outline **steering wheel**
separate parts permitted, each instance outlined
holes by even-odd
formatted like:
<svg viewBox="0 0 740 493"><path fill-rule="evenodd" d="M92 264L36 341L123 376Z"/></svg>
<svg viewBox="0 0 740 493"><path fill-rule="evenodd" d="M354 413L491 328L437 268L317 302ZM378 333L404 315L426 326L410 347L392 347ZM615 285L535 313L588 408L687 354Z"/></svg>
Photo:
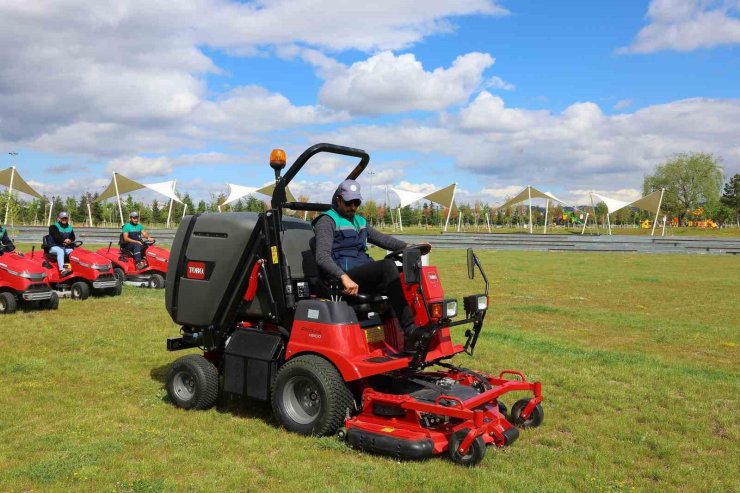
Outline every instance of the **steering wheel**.
<svg viewBox="0 0 740 493"><path fill-rule="evenodd" d="M79 240L77 240L69 244L69 247L74 248L75 248L79 247L83 245L83 241Z"/></svg>
<svg viewBox="0 0 740 493"><path fill-rule="evenodd" d="M395 250L387 254L384 258L387 259L397 260L401 261L403 254L406 250L416 249L420 250L421 254L425 255L429 253L431 249L431 244L421 244L419 245L410 245L406 247L401 249Z"/></svg>
<svg viewBox="0 0 740 493"><path fill-rule="evenodd" d="M142 244L143 243L148 246L154 245L156 242L156 240L154 239L148 239L146 240L142 240Z"/></svg>

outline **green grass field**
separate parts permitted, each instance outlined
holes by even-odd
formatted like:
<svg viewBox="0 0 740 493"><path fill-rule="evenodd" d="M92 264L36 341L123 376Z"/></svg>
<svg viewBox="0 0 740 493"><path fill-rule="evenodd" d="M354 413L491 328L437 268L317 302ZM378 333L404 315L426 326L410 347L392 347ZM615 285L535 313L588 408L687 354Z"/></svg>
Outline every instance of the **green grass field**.
<svg viewBox="0 0 740 493"><path fill-rule="evenodd" d="M169 364L181 354L165 351L165 339L179 332L164 310L164 292L125 287L122 297L92 299L82 302L62 300L58 312L23 312L0 319L0 491L119 491L123 492L238 491L474 492L480 491L737 491L740 474L740 416L737 397L740 390L740 260L723 256L482 252L480 256L491 280L491 306L475 357L459 356L456 363L490 372L518 368L543 384L545 420L540 428L523 431L518 441L507 449L490 449L480 467L468 470L441 458L422 462L401 462L355 452L333 438L309 438L288 433L277 426L267 404L252 401L219 403L218 409L202 412L184 412L169 404L162 385ZM448 293L458 297L480 290L480 278L468 285L462 251L433 251L432 262L438 266ZM504 398L509 407L518 396Z"/></svg>

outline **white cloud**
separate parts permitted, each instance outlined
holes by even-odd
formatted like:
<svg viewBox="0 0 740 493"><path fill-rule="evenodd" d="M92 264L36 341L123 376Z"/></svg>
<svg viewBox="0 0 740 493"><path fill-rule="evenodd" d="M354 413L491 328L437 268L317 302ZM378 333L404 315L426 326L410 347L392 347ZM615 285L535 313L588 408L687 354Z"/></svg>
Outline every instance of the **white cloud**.
<svg viewBox="0 0 740 493"><path fill-rule="evenodd" d="M484 70L493 65L494 60L490 55L483 53L470 53L456 58L449 68L437 68L430 72L425 70L414 54L395 55L386 51L354 64L342 72L336 73L326 80L319 93L319 100L325 105L332 108L349 111L355 114L368 114L372 115L419 110L441 111L453 104L465 102L474 90L482 84Z"/></svg>
<svg viewBox="0 0 740 493"><path fill-rule="evenodd" d="M380 0L367 4L346 0L326 0L318 9L315 0L264 0L247 3L224 0L161 1L123 0L39 0L32 2L0 2L0 132L0 143L47 153L113 158L141 153L169 153L179 149L204 147L215 142L252 143L266 132L347 119L347 114L312 105L297 106L281 94L256 86L238 87L219 97L208 91L205 77L222 71L205 52L204 47L228 52L257 54L273 48L301 50L300 55L328 73L338 64L317 49L342 50L402 49L431 35L455 30L448 18L469 15L504 15L508 12L491 0L404 0Z"/></svg>
<svg viewBox="0 0 740 493"><path fill-rule="evenodd" d="M737 14L740 9L740 2L734 1L700 0L652 0L647 15L650 23L640 30L630 46L616 50L620 53L650 53L666 50L685 52L727 44L740 44L740 19Z"/></svg>
<svg viewBox="0 0 740 493"><path fill-rule="evenodd" d="M424 156L433 155L437 158L448 158L455 164L457 172L465 171L478 175L478 180L495 179L498 187L521 183L522 179L546 189L557 186L576 188L640 188L645 174L652 172L654 167L680 152L709 152L725 159L726 174L731 175L740 163L740 99L690 99L646 107L635 112L610 116L604 115L596 104L588 102L573 104L559 114L515 108L505 108L499 97L483 93L457 114L447 115L437 126L408 121L398 124L349 126L319 137L323 140L337 139L373 151L414 151Z"/></svg>
<svg viewBox="0 0 740 493"><path fill-rule="evenodd" d="M497 76L493 76L487 80L485 86L490 89L499 90L511 91L515 89L514 85L508 82Z"/></svg>
<svg viewBox="0 0 740 493"><path fill-rule="evenodd" d="M136 156L129 158L115 159L110 161L107 167L107 171L111 173L116 172L129 178L136 179L143 177L164 176L171 174L173 170L172 161L166 157L148 158L146 157Z"/></svg>

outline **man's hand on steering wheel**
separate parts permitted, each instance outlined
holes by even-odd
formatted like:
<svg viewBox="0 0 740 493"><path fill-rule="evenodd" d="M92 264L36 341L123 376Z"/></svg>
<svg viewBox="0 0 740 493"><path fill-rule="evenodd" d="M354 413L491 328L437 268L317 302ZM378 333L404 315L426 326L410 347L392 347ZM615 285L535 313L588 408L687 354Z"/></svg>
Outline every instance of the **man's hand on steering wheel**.
<svg viewBox="0 0 740 493"><path fill-rule="evenodd" d="M355 296L359 293L359 285L352 280L347 274L343 274L340 278L341 282L344 287L343 293L348 295Z"/></svg>

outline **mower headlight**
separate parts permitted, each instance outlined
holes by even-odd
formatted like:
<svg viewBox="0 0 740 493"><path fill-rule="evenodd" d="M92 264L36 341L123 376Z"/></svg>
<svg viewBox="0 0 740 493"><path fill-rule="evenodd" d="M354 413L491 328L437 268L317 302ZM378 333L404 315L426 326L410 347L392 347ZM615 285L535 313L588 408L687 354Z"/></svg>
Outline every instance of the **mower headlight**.
<svg viewBox="0 0 740 493"><path fill-rule="evenodd" d="M447 300L443 303L445 303L445 314L446 318L450 319L456 317L457 315L457 301L455 300Z"/></svg>
<svg viewBox="0 0 740 493"><path fill-rule="evenodd" d="M487 310L488 304L488 297L485 295L472 295L464 298L464 306L466 313L471 313L483 311Z"/></svg>

